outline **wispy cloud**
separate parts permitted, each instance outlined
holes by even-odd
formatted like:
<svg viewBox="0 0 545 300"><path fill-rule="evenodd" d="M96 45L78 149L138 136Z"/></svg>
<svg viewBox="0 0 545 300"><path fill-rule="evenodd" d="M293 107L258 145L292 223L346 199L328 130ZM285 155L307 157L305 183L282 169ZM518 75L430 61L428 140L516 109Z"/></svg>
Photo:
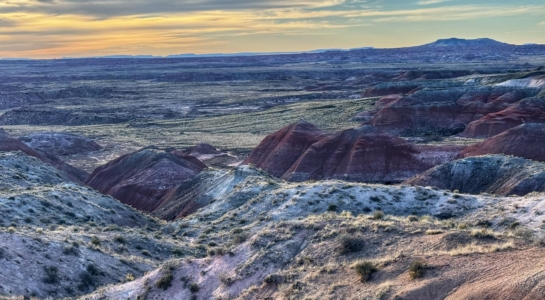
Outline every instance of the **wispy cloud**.
<svg viewBox="0 0 545 300"><path fill-rule="evenodd" d="M429 5L438 4L450 1L451 0L422 0L417 2L418 5Z"/></svg>
<svg viewBox="0 0 545 300"><path fill-rule="evenodd" d="M489 19L522 16L533 18L532 24L545 25L540 20L545 13L545 5L531 5L509 4L498 1L494 4L459 5L449 0L403 0L394 4L385 0L188 0L181 1L155 0L11 0L0 2L0 56L51 57L118 54L168 54L186 52L210 52L235 50L240 51L257 51L256 47L280 46L310 49L315 46L322 35L320 46L335 41L369 44L363 37L376 35L376 40L388 36L394 41L400 25L421 26L426 33L430 28L428 22L455 22L461 20L485 22ZM515 30L523 30L524 26L516 22L508 26ZM334 44L335 47L351 47L356 45ZM373 25L375 30L364 30L363 26ZM284 36L289 38L279 43ZM307 40L316 44L306 44ZM503 33L507 30L497 29Z"/></svg>

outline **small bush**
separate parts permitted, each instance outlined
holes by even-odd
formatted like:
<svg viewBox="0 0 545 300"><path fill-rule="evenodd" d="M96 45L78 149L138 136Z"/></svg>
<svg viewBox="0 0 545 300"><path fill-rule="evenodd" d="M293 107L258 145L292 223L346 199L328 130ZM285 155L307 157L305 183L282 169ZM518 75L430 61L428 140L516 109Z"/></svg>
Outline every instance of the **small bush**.
<svg viewBox="0 0 545 300"><path fill-rule="evenodd" d="M151 255L149 251L148 250L144 250L140 253L142 253L142 255L146 256L151 257Z"/></svg>
<svg viewBox="0 0 545 300"><path fill-rule="evenodd" d="M224 273L220 273L218 276L219 279L224 285L229 286L233 283L233 280L228 274Z"/></svg>
<svg viewBox="0 0 545 300"><path fill-rule="evenodd" d="M166 290L171 287L173 279L173 275L170 273L168 273L164 275L157 281L156 286L161 289Z"/></svg>
<svg viewBox="0 0 545 300"><path fill-rule="evenodd" d="M189 288L190 292L195 293L197 293L200 289L199 285L197 283L193 282L189 284Z"/></svg>
<svg viewBox="0 0 545 300"><path fill-rule="evenodd" d="M227 250L225 248L221 247L216 247L214 248L209 248L207 252L209 256L219 255L222 256L226 254L227 252Z"/></svg>
<svg viewBox="0 0 545 300"><path fill-rule="evenodd" d="M328 209L328 211L332 212L336 212L338 208L337 205L333 204L329 204Z"/></svg>
<svg viewBox="0 0 545 300"><path fill-rule="evenodd" d="M59 279L58 272L58 268L54 266L46 266L44 267L45 275L43 279L43 282L48 284L52 284L57 283Z"/></svg>
<svg viewBox="0 0 545 300"><path fill-rule="evenodd" d="M235 234L233 237L233 243L236 244L240 244L244 242L245 240L246 242L247 236L244 234Z"/></svg>
<svg viewBox="0 0 545 300"><path fill-rule="evenodd" d="M98 247L102 246L101 245L101 241L97 238L99 237L93 236L91 239L90 243L95 246Z"/></svg>
<svg viewBox="0 0 545 300"><path fill-rule="evenodd" d="M358 252L362 250L363 250L364 244L363 240L359 237L356 237L348 235L342 235L339 240L339 247L340 251L342 254Z"/></svg>
<svg viewBox="0 0 545 300"><path fill-rule="evenodd" d="M183 250L179 248L176 248L172 250L172 254L176 256L182 256L183 254Z"/></svg>
<svg viewBox="0 0 545 300"><path fill-rule="evenodd" d="M472 237L481 238L494 238L494 236L493 232L485 228L481 228L483 229L476 229L472 230L470 234Z"/></svg>
<svg viewBox="0 0 545 300"><path fill-rule="evenodd" d="M11 235L12 234L16 232L16 229L13 227L8 227L8 231Z"/></svg>
<svg viewBox="0 0 545 300"><path fill-rule="evenodd" d="M284 280L283 276L276 274L268 274L263 280L264 283L269 284L277 284L275 285L281 284Z"/></svg>
<svg viewBox="0 0 545 300"><path fill-rule="evenodd" d="M411 215L407 217L408 221L413 222L417 222L419 220L417 216L413 215Z"/></svg>
<svg viewBox="0 0 545 300"><path fill-rule="evenodd" d="M231 233L234 234L239 234L243 232L244 231L240 228L236 228L232 230Z"/></svg>
<svg viewBox="0 0 545 300"><path fill-rule="evenodd" d="M125 277L125 281L130 282L130 281L134 281L135 279L134 275L132 273L128 273Z"/></svg>
<svg viewBox="0 0 545 300"><path fill-rule="evenodd" d="M79 273L80 283L77 288L81 291L86 291L90 286L94 286L95 282L93 276L88 272L84 272L86 271Z"/></svg>
<svg viewBox="0 0 545 300"><path fill-rule="evenodd" d="M409 269L409 274L412 279L417 279L423 277L425 271L426 263L425 261L421 259L416 259L418 260L413 261L410 266Z"/></svg>
<svg viewBox="0 0 545 300"><path fill-rule="evenodd" d="M115 242L122 244L126 244L127 241L126 240L123 236L116 236L114 239Z"/></svg>
<svg viewBox="0 0 545 300"><path fill-rule="evenodd" d="M360 277L361 281L364 282L370 280L372 274L377 271L377 269L373 263L366 261L363 262L355 263L354 268L356 272Z"/></svg>
<svg viewBox="0 0 545 300"><path fill-rule="evenodd" d="M96 276L100 274L100 270L93 264L89 264L86 269L91 275Z"/></svg>
<svg viewBox="0 0 545 300"><path fill-rule="evenodd" d="M380 210L376 210L373 214L373 219L378 220L383 219L384 215L384 212Z"/></svg>

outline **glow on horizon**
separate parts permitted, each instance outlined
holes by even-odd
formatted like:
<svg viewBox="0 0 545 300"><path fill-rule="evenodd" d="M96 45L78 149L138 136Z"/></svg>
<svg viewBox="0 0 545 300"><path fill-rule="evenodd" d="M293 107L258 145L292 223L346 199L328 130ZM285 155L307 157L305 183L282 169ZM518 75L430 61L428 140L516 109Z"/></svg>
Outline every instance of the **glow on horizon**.
<svg viewBox="0 0 545 300"><path fill-rule="evenodd" d="M12 0L0 2L0 57L50 58L113 55L163 55L186 53L280 52L301 51L328 48L354 48L368 46L389 48L424 44L440 38L458 37L463 38L487 37L514 44L535 43L545 43L545 4L532 0L519 1L515 4L507 4L503 1L469 0L289 0L257 0L252 2L236 0L153 1L137 0L108 0L96 1L74 0Z"/></svg>

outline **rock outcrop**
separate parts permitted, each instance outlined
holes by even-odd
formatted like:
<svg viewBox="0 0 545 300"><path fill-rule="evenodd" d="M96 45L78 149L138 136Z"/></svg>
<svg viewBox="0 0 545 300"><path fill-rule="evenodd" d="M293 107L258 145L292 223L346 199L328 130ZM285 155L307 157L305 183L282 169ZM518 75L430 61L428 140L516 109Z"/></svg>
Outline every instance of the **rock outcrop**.
<svg viewBox="0 0 545 300"><path fill-rule="evenodd" d="M260 168L265 170L272 175L280 178L310 146L325 136L320 130L310 123L304 121L300 121L285 127L278 131L267 136L252 152L242 164L252 164Z"/></svg>
<svg viewBox="0 0 545 300"><path fill-rule="evenodd" d="M472 157L447 163L436 167L405 182L407 184L417 186L432 186L440 189L457 190L462 193L478 194L483 192L492 194L503 195L524 195L534 192L541 192L545 191L545 164L521 158L511 157L500 155Z"/></svg>
<svg viewBox="0 0 545 300"><path fill-rule="evenodd" d="M84 154L102 149L102 147L92 140L86 137L69 133L55 132L43 132L41 133L37 133L24 136L18 139L28 146L36 150L52 155L59 156L63 156L77 154Z"/></svg>
<svg viewBox="0 0 545 300"><path fill-rule="evenodd" d="M491 154L500 154L511 155L528 159L545 162L545 123L533 123L529 124L524 124L506 131L490 138L482 142L468 147L459 154L461 158Z"/></svg>
<svg viewBox="0 0 545 300"><path fill-rule="evenodd" d="M491 137L510 129L525 123L545 123L545 98L526 98L509 106L503 110L493 113L488 114L481 118L470 123L469 124L461 135L466 137L481 138Z"/></svg>
<svg viewBox="0 0 545 300"><path fill-rule="evenodd" d="M196 158L191 156L184 156L150 148L145 148L136 152L122 156L96 169L89 177L87 184L104 194L110 195L124 203L143 211L151 212L161 204L161 199L169 190L182 182L195 176L207 167Z"/></svg>

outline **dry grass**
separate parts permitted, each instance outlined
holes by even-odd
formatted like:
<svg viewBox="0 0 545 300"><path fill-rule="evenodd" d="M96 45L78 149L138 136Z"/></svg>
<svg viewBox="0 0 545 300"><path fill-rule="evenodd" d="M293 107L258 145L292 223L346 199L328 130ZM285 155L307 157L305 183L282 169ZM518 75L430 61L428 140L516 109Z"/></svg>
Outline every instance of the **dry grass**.
<svg viewBox="0 0 545 300"><path fill-rule="evenodd" d="M481 254L498 252L503 251L512 250L517 248L513 240L500 244L482 245L478 245L474 243L469 245L460 246L452 250L441 252L435 252L434 255L447 255L454 256L476 254Z"/></svg>

